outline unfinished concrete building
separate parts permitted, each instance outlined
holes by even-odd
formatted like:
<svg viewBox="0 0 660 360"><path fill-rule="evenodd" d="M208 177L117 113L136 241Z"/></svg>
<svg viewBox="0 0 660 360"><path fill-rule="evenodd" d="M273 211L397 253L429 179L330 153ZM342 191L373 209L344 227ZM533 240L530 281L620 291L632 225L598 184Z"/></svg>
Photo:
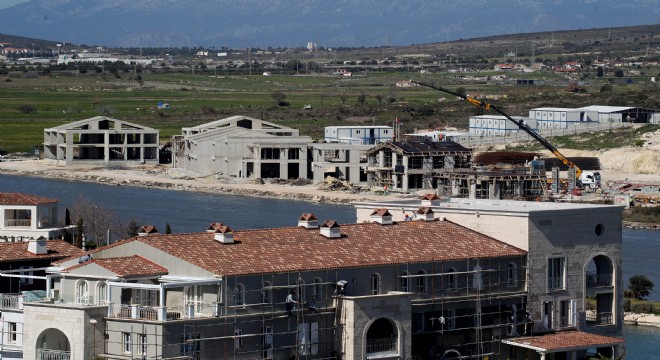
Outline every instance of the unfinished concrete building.
<svg viewBox="0 0 660 360"><path fill-rule="evenodd" d="M461 198L480 199L505 199L530 200L548 197L546 170L538 171L529 167L517 166L510 167L495 167L472 169L456 169L443 171L436 176L437 182L437 195Z"/></svg>
<svg viewBox="0 0 660 360"><path fill-rule="evenodd" d="M402 193L424 189L436 189L438 183L437 175L443 172L471 167L471 150L453 142L386 142L378 145L367 151L367 169L368 185L373 188Z"/></svg>
<svg viewBox="0 0 660 360"><path fill-rule="evenodd" d="M312 161L311 165L312 175L311 179L315 182L322 182L328 176L348 181L353 184L367 184L367 178L366 168L367 162L366 153L373 145L346 144L332 143L315 143L310 145L310 151L312 155Z"/></svg>
<svg viewBox="0 0 660 360"><path fill-rule="evenodd" d="M217 174L245 178L276 178L295 179L301 177L306 178L308 174L308 165L307 144L313 142L309 136L300 136L298 130L246 116L233 116L190 128L182 128L182 135L175 137L175 167L181 167L203 175Z"/></svg>
<svg viewBox="0 0 660 360"><path fill-rule="evenodd" d="M44 155L45 159L69 165L74 163L85 164L101 164L108 165L112 163L145 163L158 164L159 158L159 130L132 123L103 116L98 116L91 118L73 122L44 130Z"/></svg>

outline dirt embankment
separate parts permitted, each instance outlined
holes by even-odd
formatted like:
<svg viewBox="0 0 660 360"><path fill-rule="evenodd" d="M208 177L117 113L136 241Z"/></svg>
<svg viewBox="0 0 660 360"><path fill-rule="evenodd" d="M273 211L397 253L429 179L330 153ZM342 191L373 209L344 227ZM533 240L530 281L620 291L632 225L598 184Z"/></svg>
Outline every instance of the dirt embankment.
<svg viewBox="0 0 660 360"><path fill-rule="evenodd" d="M101 167L79 166L58 166L42 160L25 160L0 162L0 174L31 176L53 179L61 179L90 182L115 186L132 186L175 190L209 192L259 197L291 199L318 202L326 202L342 204L348 204L354 201L383 201L401 198L397 195L382 195L367 191L337 191L323 190L317 185L306 185L298 186L269 183L261 183L240 179L230 179L210 177L195 177L180 171L174 171L164 166L129 166L115 169Z"/></svg>

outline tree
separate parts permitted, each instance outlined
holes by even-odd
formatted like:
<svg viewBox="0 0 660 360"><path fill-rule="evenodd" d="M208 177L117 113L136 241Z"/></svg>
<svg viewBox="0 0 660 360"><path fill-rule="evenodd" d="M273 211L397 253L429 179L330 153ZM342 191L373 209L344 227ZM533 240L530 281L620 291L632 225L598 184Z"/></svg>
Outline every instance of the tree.
<svg viewBox="0 0 660 360"><path fill-rule="evenodd" d="M131 220L127 226L124 231L124 235L128 238L137 236L140 227L135 219L131 219Z"/></svg>
<svg viewBox="0 0 660 360"><path fill-rule="evenodd" d="M277 105L284 102L284 101L287 97L287 95L282 92L278 92L280 91L271 93L271 98L275 101Z"/></svg>
<svg viewBox="0 0 660 360"><path fill-rule="evenodd" d="M622 69L617 69L614 74L616 78L617 77L623 77L624 75L624 73Z"/></svg>
<svg viewBox="0 0 660 360"><path fill-rule="evenodd" d="M171 231L171 227L169 223L166 223L165 232L165 234L169 234L173 233Z"/></svg>
<svg viewBox="0 0 660 360"><path fill-rule="evenodd" d="M599 66L597 69L597 77L602 77L604 74L604 70L603 68Z"/></svg>
<svg viewBox="0 0 660 360"><path fill-rule="evenodd" d="M654 285L652 281L647 277L643 275L633 275L629 280L629 290L631 290L633 296L637 299L643 299L650 295L650 291L653 289Z"/></svg>
<svg viewBox="0 0 660 360"><path fill-rule="evenodd" d="M112 230L117 228L115 217L111 210L99 206L89 199L81 196L73 205L70 210L70 222L78 224L79 222L85 224L83 231L87 242L94 242L98 244L105 244L106 234L108 230Z"/></svg>
<svg viewBox="0 0 660 360"><path fill-rule="evenodd" d="M359 94L357 98L357 103L360 105L364 105L366 103L366 99L367 95L363 94Z"/></svg>

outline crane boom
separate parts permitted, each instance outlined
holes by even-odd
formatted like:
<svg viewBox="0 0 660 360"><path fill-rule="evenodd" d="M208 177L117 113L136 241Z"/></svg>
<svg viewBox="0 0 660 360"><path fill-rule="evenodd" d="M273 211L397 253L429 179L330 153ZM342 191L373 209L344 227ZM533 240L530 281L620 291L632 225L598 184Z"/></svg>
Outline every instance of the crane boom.
<svg viewBox="0 0 660 360"><path fill-rule="evenodd" d="M447 93L456 96L465 100L476 106L489 110L491 109L500 114L515 124L540 143L564 164L575 169L576 179L580 179L582 171L576 164L569 160L553 145L544 138L534 131L526 124L521 120L517 120L498 107L489 103L486 103L462 94L442 87L430 84L411 80L412 83L427 87Z"/></svg>

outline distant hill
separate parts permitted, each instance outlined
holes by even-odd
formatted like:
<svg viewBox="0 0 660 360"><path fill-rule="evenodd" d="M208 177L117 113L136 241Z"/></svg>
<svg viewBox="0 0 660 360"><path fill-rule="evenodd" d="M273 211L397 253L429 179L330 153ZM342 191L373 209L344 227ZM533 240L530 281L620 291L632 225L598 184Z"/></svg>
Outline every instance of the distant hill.
<svg viewBox="0 0 660 360"><path fill-rule="evenodd" d="M310 41L324 47L369 47L432 43L500 34L524 33L555 30L600 28L657 23L660 0L565 0L543 1L507 0L438 1L418 0L401 1L389 0L337 0L333 1L313 0L298 1L268 0L181 0L173 1L151 0L33 0L0 10L0 20L4 32L59 42L67 41L79 44L119 47L266 47L270 46L299 47Z"/></svg>

